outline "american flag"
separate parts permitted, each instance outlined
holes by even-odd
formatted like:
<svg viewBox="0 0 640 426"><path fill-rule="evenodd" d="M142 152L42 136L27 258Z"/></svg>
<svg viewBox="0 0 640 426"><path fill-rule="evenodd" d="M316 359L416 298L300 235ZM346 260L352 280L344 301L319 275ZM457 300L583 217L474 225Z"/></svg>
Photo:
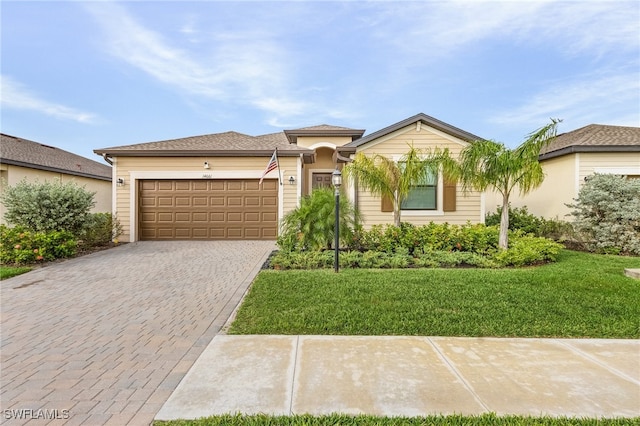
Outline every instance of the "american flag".
<svg viewBox="0 0 640 426"><path fill-rule="evenodd" d="M265 176L270 172L278 168L277 154L277 150L275 150L270 160L265 169L259 182L260 186L261 185Z"/></svg>

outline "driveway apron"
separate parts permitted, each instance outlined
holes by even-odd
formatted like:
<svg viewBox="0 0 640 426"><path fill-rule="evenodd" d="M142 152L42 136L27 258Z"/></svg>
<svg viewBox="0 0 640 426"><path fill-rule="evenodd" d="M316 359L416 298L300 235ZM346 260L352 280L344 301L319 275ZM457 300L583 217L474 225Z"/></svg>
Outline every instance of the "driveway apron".
<svg viewBox="0 0 640 426"><path fill-rule="evenodd" d="M45 267L1 282L1 363L0 380L1 424L117 424L149 424L195 361L232 313L275 245L269 241L174 241L170 242L136 242Z"/></svg>

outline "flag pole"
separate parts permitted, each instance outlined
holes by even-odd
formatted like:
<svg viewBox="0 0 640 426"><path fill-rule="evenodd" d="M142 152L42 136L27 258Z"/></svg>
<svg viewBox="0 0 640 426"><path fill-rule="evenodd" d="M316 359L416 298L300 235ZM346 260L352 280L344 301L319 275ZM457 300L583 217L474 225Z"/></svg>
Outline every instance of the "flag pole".
<svg viewBox="0 0 640 426"><path fill-rule="evenodd" d="M279 161L277 147L275 149L275 153L277 166L279 178L279 183L281 187L283 185L282 181L281 170L279 165Z"/></svg>

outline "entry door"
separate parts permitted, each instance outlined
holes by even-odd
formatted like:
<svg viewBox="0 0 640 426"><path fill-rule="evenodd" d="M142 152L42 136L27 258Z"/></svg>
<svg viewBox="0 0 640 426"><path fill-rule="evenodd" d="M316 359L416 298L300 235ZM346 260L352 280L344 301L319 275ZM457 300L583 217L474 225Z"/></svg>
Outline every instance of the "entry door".
<svg viewBox="0 0 640 426"><path fill-rule="evenodd" d="M332 173L312 173L312 190L318 188L327 187L332 188Z"/></svg>

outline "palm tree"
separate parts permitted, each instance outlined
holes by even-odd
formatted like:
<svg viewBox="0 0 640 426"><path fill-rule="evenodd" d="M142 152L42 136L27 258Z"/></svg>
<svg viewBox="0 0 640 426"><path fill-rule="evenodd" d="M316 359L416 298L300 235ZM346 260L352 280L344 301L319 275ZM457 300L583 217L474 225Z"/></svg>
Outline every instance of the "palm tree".
<svg viewBox="0 0 640 426"><path fill-rule="evenodd" d="M357 181L359 186L375 195L393 200L393 214L395 226L399 226L401 222L401 205L413 187L421 182L431 173L437 173L439 168L449 157L448 150L441 151L437 150L432 153L419 150L410 145L410 150L397 161L378 154L368 157L363 152L356 154L353 162L349 163L344 169L345 176L353 181Z"/></svg>
<svg viewBox="0 0 640 426"><path fill-rule="evenodd" d="M461 183L464 190L473 189L481 192L491 187L502 195L502 204L499 243L499 247L504 249L508 247L509 205L509 198L515 188L519 189L521 196L540 186L544 179L544 174L538 159L541 149L550 143L556 135L557 125L561 120L552 119L551 123L531 133L521 145L514 149L507 148L504 144L490 140L481 140L473 142L462 150L458 162L457 177Z"/></svg>

